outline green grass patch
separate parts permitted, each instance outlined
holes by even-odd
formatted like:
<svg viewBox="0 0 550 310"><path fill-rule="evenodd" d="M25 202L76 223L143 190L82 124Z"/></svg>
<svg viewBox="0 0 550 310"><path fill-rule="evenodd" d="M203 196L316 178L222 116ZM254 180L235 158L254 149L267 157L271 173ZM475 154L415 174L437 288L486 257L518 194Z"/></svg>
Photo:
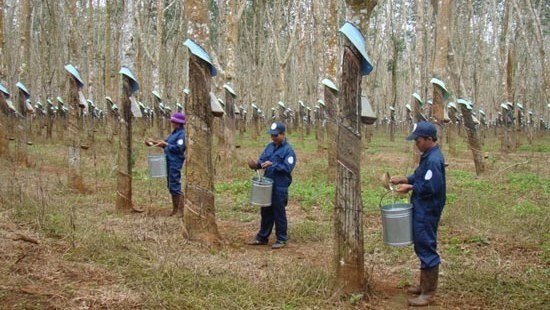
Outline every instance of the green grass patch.
<svg viewBox="0 0 550 310"><path fill-rule="evenodd" d="M293 241L300 242L319 241L323 241L333 237L333 225L331 221L323 222L306 220L301 222L292 224L290 233Z"/></svg>

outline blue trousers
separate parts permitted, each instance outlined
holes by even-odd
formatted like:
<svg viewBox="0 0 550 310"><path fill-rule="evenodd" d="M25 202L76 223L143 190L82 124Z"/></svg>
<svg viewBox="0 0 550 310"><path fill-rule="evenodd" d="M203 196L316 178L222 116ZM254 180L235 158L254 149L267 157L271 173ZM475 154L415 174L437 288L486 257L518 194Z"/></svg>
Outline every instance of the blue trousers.
<svg viewBox="0 0 550 310"><path fill-rule="evenodd" d="M267 242L270 235L275 225L276 240L285 242L288 240L287 231L287 223L286 210L285 208L288 202L288 188L274 187L272 194L272 205L268 207L261 207L261 224L260 229L256 237L256 239L262 242Z"/></svg>
<svg viewBox="0 0 550 310"><path fill-rule="evenodd" d="M437 231L440 219L441 212L429 212L415 206L413 209L413 234L414 250L421 263L420 269L426 269L435 267L439 265L441 261L437 249Z"/></svg>

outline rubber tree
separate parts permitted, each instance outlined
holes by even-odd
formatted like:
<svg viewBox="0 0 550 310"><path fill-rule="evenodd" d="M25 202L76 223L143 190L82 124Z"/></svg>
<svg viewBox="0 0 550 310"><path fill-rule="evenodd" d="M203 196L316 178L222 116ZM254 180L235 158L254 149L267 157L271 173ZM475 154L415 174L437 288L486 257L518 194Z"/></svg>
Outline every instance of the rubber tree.
<svg viewBox="0 0 550 310"><path fill-rule="evenodd" d="M184 42L189 51L188 71L190 95L186 104L185 110L188 115L186 137L187 152L185 166L185 195L186 199L183 220L183 233L185 238L199 241L213 247L219 247L221 239L217 228L215 213L213 150L213 115L211 105L211 92L212 78L218 73L207 51L209 44L208 12L206 7L200 5L200 1L189 1L189 8L199 8L192 10L187 10L188 30L189 39Z"/></svg>
<svg viewBox="0 0 550 310"><path fill-rule="evenodd" d="M340 110L338 117L337 146L336 192L334 212L335 252L334 258L335 274L335 286L344 294L364 291L366 282L364 263L363 222L362 224L363 211L361 195L361 111L361 86L362 76L371 72L373 68L365 50L365 40L359 29L353 24L347 22L339 29L346 37L343 44L343 56L341 82L341 89L338 97Z"/></svg>

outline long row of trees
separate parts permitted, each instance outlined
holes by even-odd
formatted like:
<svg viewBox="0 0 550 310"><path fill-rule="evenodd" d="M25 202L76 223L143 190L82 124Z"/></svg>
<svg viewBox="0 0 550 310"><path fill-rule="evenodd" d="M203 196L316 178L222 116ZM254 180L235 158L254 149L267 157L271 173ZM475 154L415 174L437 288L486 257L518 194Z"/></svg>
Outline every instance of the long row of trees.
<svg viewBox="0 0 550 310"><path fill-rule="evenodd" d="M187 52L182 43L189 36L190 22L198 7L208 9L207 31L190 34L209 51L220 74L212 81L216 92L222 93L222 86L227 83L233 86L241 102L248 104L254 102L265 111L281 100L291 107L298 107L298 99L310 104L320 99L322 88L320 82L325 76L337 82L339 58L337 30L346 17L360 27L367 40L367 50L377 69L364 87L376 112L381 116L388 114L391 105L401 116L414 91L427 101L431 96L430 78L436 77L444 81L454 96L467 98L494 118L502 101L521 102L525 108L543 116L550 96L550 66L547 58L549 25L543 22L550 17L550 4L543 0L436 1L387 0L383 1L304 0L272 1L219 0L203 1L133 0L130 6L122 1L83 0L77 1L0 0L0 30L0 81L12 89L17 81L23 81L31 91L33 102L66 94L68 87L62 67L69 62L78 67L86 83L85 94L92 100L104 104L103 98L119 93L120 81L117 73L121 66L121 54L124 50L123 31L129 31L133 47L132 67L141 85L138 100L153 103L152 90L158 91L171 104L183 101L183 90L187 85ZM130 12L133 21L130 30L122 17Z"/></svg>

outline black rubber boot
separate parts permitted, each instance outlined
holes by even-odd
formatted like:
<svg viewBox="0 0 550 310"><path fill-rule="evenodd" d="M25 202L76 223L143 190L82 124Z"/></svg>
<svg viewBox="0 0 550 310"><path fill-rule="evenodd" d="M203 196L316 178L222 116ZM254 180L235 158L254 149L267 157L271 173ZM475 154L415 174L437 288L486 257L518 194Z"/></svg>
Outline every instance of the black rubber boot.
<svg viewBox="0 0 550 310"><path fill-rule="evenodd" d="M421 294L422 289L422 283L426 281L425 280L426 273L421 271L419 285L415 286L410 286L412 287L407 288L407 293L417 295Z"/></svg>
<svg viewBox="0 0 550 310"><path fill-rule="evenodd" d="M181 202L181 195L179 194L173 194L171 195L172 199L172 204L173 208L171 214L170 212L170 216L178 215L180 207Z"/></svg>
<svg viewBox="0 0 550 310"><path fill-rule="evenodd" d="M439 266L437 266L432 268L421 270L421 291L419 296L408 301L410 306L426 306L430 304L431 299L435 294L437 288L438 282Z"/></svg>

